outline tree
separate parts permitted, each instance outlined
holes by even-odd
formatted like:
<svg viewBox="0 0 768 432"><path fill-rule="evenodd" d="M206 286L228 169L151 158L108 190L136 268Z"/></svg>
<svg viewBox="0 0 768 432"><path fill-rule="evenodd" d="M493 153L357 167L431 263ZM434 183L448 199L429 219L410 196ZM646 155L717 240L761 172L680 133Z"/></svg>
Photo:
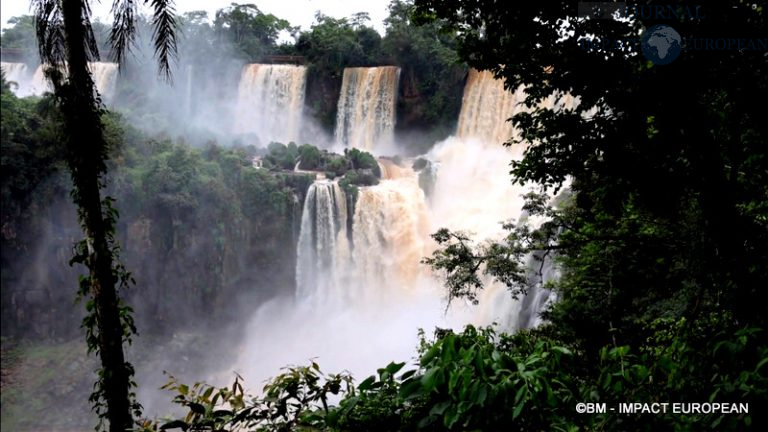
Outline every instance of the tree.
<svg viewBox="0 0 768 432"><path fill-rule="evenodd" d="M552 324L545 329L584 352L584 374L593 381L607 373L600 365L608 353L643 352L667 354L668 388L655 388L643 397L661 400L667 395L699 399L732 397L761 398L754 393L736 396L738 373L724 377L721 370L738 370L747 376L765 361L765 306L755 302L768 284L765 266L768 261L768 150L765 146L768 130L756 107L768 96L764 51L685 49L671 65L655 66L636 47L587 49L584 40L631 40L655 24L668 24L687 39L729 37L758 38L766 32L768 21L764 7L737 1L706 5L705 19L640 17L624 20L578 18L575 4L565 2L510 4L458 0L450 2L415 0L421 19L444 19L446 30L457 32L459 55L475 68L493 71L511 91L525 85L529 110L512 117L521 137L505 145L526 145L523 160L512 162L512 174L516 182L535 181L557 191L570 178L570 195L558 209L547 208L545 196L531 197L527 211L552 218L535 232L516 226L505 241L489 247L468 248L443 231L436 238L443 246L429 262L449 271L449 281L459 281L452 293L470 295L483 285L473 275L481 270L510 285L514 292L525 289L514 273L495 273L496 265L506 259L507 250L544 251L559 260L563 276L551 283L559 298L546 314ZM757 334L753 347L725 360L720 347L739 345L738 335ZM541 104L550 96L560 101L572 95L579 103L571 110ZM656 339L666 333L671 349L654 346ZM641 359L647 371L655 369L653 359ZM686 3L670 3L682 12Z"/></svg>
<svg viewBox="0 0 768 432"><path fill-rule="evenodd" d="M217 35L235 45L240 50L239 54L249 61L258 61L266 55L272 54L277 44L277 40L281 31L296 32L287 20L278 18L271 14L264 14L255 4L247 4L239 5L234 3L230 6L217 11L214 22L214 28Z"/></svg>
<svg viewBox="0 0 768 432"><path fill-rule="evenodd" d="M73 187L71 196L78 209L78 216L86 238L77 244L73 263L85 264L90 274L81 278L79 295L91 297L87 304L88 314L84 320L89 350L98 352L102 367L91 401L101 420L108 419L110 432L123 431L132 427L133 415L140 407L133 400L131 391L133 368L125 360L122 345L135 330L129 308L121 303L116 289L129 284L130 276L119 262L117 245L114 237L117 214L110 197L102 197L108 156L108 145L104 138L101 117L103 109L88 67L88 62L100 58L90 20L90 3L85 0L34 0L35 20L39 51L42 63L47 65L47 77L53 82L55 101L63 116L63 139L65 143L65 157L72 179ZM154 45L161 73L170 80L171 64L176 52L175 20L172 0L144 0L153 7ZM110 35L115 60L121 62L134 39L137 2L129 0L116 0L113 6L114 21Z"/></svg>
<svg viewBox="0 0 768 432"><path fill-rule="evenodd" d="M492 70L511 90L525 84L528 106L535 106L551 95L562 98L565 93L580 99L575 110L536 109L513 118L523 137L506 145L528 145L523 160L513 163L513 174L518 182L535 181L556 188L571 177L576 195L574 211L559 220L571 228L558 247L568 247L574 256L587 245L608 255L585 264L593 265L588 286L612 287L613 302L598 315L606 332L620 315L635 317L629 310L638 304L649 305L649 299L683 299L683 314L697 317L708 306L731 306L741 322L766 324L750 299L768 282L762 268L767 259L765 210L768 205L767 180L766 126L753 109L768 93L764 62L755 63L760 51L684 51L671 66L654 66L638 52L583 49L582 38L628 39L660 21L640 17L630 20L600 20L577 18L573 3L562 2L508 6L464 1L447 4L428 0L416 1L420 14L447 20L449 28L458 33L460 55L476 68ZM680 34L697 38L730 34L757 37L765 32L767 21L764 9L736 1L707 7L706 20L681 19L670 22Z"/></svg>
<svg viewBox="0 0 768 432"><path fill-rule="evenodd" d="M310 31L302 32L296 43L296 52L306 58L309 65L309 75L315 78L308 81L307 99L317 101L311 108L311 114L330 130L334 127L339 92L342 84L344 67L353 67L376 66L381 64L381 36L372 28L365 26L365 14L357 14L353 16L354 23L345 18L338 19L324 15L318 11Z"/></svg>
<svg viewBox="0 0 768 432"><path fill-rule="evenodd" d="M12 26L2 30L2 48L27 49L31 50L35 48L34 30L34 18L30 15L23 15L16 17L11 17L8 21Z"/></svg>
<svg viewBox="0 0 768 432"><path fill-rule="evenodd" d="M463 84L466 73L466 65L460 60L456 51L456 40L452 32L441 31L440 22L418 23L411 19L414 10L413 1L393 0L389 5L389 15L385 20L386 34L382 41L382 50L388 61L401 67L401 95L398 99L398 128L412 132L432 129L431 135L425 141L429 145L448 136L455 129L455 122L460 112Z"/></svg>

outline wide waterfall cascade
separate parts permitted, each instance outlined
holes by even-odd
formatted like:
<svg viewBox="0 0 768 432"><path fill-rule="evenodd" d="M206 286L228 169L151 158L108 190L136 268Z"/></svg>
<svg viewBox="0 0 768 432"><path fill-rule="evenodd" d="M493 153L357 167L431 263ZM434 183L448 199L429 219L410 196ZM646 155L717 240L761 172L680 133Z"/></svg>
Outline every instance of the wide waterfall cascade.
<svg viewBox="0 0 768 432"><path fill-rule="evenodd" d="M379 158L377 161L382 175L382 179L388 180L412 177L415 175L413 169L400 166L391 159L383 158Z"/></svg>
<svg viewBox="0 0 768 432"><path fill-rule="evenodd" d="M375 371L375 367L394 359L409 360L418 342L417 329L457 327L444 314L445 306L436 280L428 275L418 261L425 255L428 223L425 197L418 185L416 173L406 168L392 169L393 177L383 179L378 185L359 188L353 215L343 190L337 183L329 180L317 180L311 186L305 198L297 256L297 289L295 298L275 300L259 308L247 330L248 334L258 335L258 343L246 344L235 363L254 386L288 364L305 364L308 359L315 357L325 370L335 372L345 369L360 377Z"/></svg>
<svg viewBox="0 0 768 432"><path fill-rule="evenodd" d="M248 64L243 69L239 85L234 132L244 134L255 134L264 146L273 141L281 142L286 144L292 141L298 141L302 120L302 113L305 95L307 68L303 66L292 65Z"/></svg>
<svg viewBox="0 0 768 432"><path fill-rule="evenodd" d="M551 298L547 290L535 289L520 300L512 299L506 287L488 280L477 307L457 299L446 312L444 281L419 261L437 247L428 235L442 227L470 232L479 240L503 238L502 221L528 219L535 227L538 222L523 213L524 197L535 186L514 184L508 174L510 160L521 157L523 149L506 148L500 144L516 132L504 120L523 108L521 94L504 95L504 87L489 74L476 74L467 84L457 136L447 138L424 156L432 182L428 199L419 185L419 175L412 167L415 161L379 158L382 179L378 185L358 188L355 204L335 180L315 180L304 201L297 255L297 285L294 297L275 300L260 307L245 332L257 338L245 345L234 364L236 369L257 384L288 364L305 364L312 357L328 372L349 371L360 380L388 362L412 360L417 344L417 328L429 333L436 327L460 330L465 324L486 325L496 323L504 330L537 325L539 311ZM351 115L351 108L345 121L353 128L367 128L370 117ZM539 285L557 272L550 262L545 262L543 277L532 273L531 281ZM544 101L554 107L574 103L572 99L560 97ZM382 98L381 92L368 91L368 99ZM497 118L505 131L487 129L495 124ZM372 71L362 70L353 73L360 79ZM380 102L366 99L372 107Z"/></svg>
<svg viewBox="0 0 768 432"><path fill-rule="evenodd" d="M46 92L49 92L53 90L51 85L48 81L45 76L44 71L47 66L40 64L36 69L33 75L30 85L30 91L32 95L41 95Z"/></svg>
<svg viewBox="0 0 768 432"><path fill-rule="evenodd" d="M4 62L2 68L6 71L8 80L16 81L19 87L15 94L19 97L23 97L35 95L39 96L46 92L52 91L52 87L46 78L44 72L46 66L40 65L36 68L33 74L29 75L26 65L15 63L11 65L21 65L24 67L15 66L22 73L18 75L12 80ZM104 62L89 62L88 65L95 86L102 98L104 102L109 102L113 98L115 93L118 74L118 66L116 63Z"/></svg>
<svg viewBox="0 0 768 432"><path fill-rule="evenodd" d="M408 297L408 291L419 289L420 278L427 276L419 261L425 256L428 236L428 217L425 196L418 184L417 176L410 170L410 175L384 180L379 185L360 189L354 214L353 231L354 258L352 262L356 281L366 287L360 298L367 302L380 302L384 296L405 301Z"/></svg>
<svg viewBox="0 0 768 432"><path fill-rule="evenodd" d="M424 195L418 184L416 173L407 169L408 174L382 180L378 185L358 188L354 214L348 212L348 198L336 182L320 179L311 186L305 200L297 258L297 301L325 305L357 306L377 303L387 296L398 298L399 290L414 285L422 274L419 263L425 252L425 240L428 234L427 212Z"/></svg>
<svg viewBox="0 0 768 432"><path fill-rule="evenodd" d="M336 143L341 147L355 147L376 153L377 147L392 144L394 135L395 115L396 100L399 82L400 68L392 66L374 67L345 68L343 78L341 91L338 103L335 136Z"/></svg>

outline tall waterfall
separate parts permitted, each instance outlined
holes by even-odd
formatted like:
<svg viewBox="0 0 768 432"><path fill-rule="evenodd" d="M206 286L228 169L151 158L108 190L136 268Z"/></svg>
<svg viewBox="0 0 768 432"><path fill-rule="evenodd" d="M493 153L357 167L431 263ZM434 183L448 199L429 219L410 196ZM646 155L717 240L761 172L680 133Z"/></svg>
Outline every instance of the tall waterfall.
<svg viewBox="0 0 768 432"><path fill-rule="evenodd" d="M360 377L371 372L384 361L409 358L418 342L417 328L449 327L439 293L434 288L434 279L425 274L419 261L426 251L427 226L425 200L412 169L390 170L394 175L375 186L359 188L353 215L348 197L336 182L318 179L310 188L305 199L298 250L296 297L288 299L276 299L258 309L246 332L257 340L245 345L234 365L248 375L249 382L258 383L287 364L301 364L314 357L328 371L348 370Z"/></svg>
<svg viewBox="0 0 768 432"><path fill-rule="evenodd" d="M392 142L394 132L396 99L399 81L400 68L392 66L356 68L345 68L343 76L341 92L338 103L335 137L337 143L343 147L354 147L370 151L374 151L379 144L387 144Z"/></svg>
<svg viewBox="0 0 768 432"><path fill-rule="evenodd" d="M266 146L271 140L286 143L299 140L306 83L306 66L288 65L250 64L243 67L238 92L238 97L234 132L243 134L251 133L256 135L262 144Z"/></svg>
<svg viewBox="0 0 768 432"><path fill-rule="evenodd" d="M516 223L524 221L535 227L543 221L539 219L531 220L523 210L525 194L537 189L535 184L513 184L508 174L510 161L521 159L526 148L517 143L505 148L501 144L513 137L519 137L519 132L507 120L517 113L529 110L524 104L525 93L522 87L513 92L505 90L502 80L495 80L492 73L470 70L465 88L456 137L451 137L434 147L427 157L434 162L438 170L431 201L432 213L437 216L433 221L433 230L443 227L471 232L477 240L500 239L504 234L500 222L512 221ZM538 323L538 314L550 294L541 288L543 282L554 276L555 270L550 263L545 263L542 276L533 273L528 277L534 287L524 299L514 302L505 286L486 280L486 289L481 293L480 304L474 317L481 322L495 321L509 328L527 327ZM540 106L552 109L571 108L578 102L568 94L546 98ZM540 265L530 257L530 264Z"/></svg>
<svg viewBox="0 0 768 432"><path fill-rule="evenodd" d="M403 361L411 358L417 342L416 329L461 328L466 324L485 325L496 323L505 330L536 325L538 312L548 300L548 291L537 288L520 301L512 299L506 287L486 279L486 288L481 292L479 306L455 300L446 314L443 282L419 261L437 247L428 235L441 227L473 233L476 240L499 240L505 235L501 222L531 219L523 212L524 196L533 186L513 184L508 175L510 160L521 157L523 149L506 148L500 144L517 132L504 120L522 108L522 90L509 96L491 75L472 72L468 81L457 135L437 144L424 158L430 161L430 173L436 172L428 200L421 189L411 160L378 159L383 177L378 185L359 188L354 203L334 181L318 180L310 187L304 203L297 257L297 285L295 298L276 300L258 309L248 331L259 336L258 343L248 344L236 362L260 378L286 364L298 364L314 357L328 370L346 369L362 378L390 360ZM378 118L368 115L376 110L360 106L381 107L389 94L373 84L385 71L373 69L346 70L344 92L340 101L338 136L353 130L369 130ZM573 102L572 98L551 98L544 103L555 107ZM551 274L555 269L548 265L544 272Z"/></svg>
<svg viewBox="0 0 768 432"><path fill-rule="evenodd" d="M511 122L507 120L522 107L525 95L521 87L514 92L506 91L502 80L496 80L491 72L472 69L469 72L462 100L462 106L458 123L457 134L459 138L475 138L485 142L500 144L508 140L515 132Z"/></svg>
<svg viewBox="0 0 768 432"><path fill-rule="evenodd" d="M94 83L104 102L109 102L114 97L118 74L118 65L115 63L103 62L89 62L88 67L91 72ZM26 65L17 63L11 65L20 65L24 67L15 66L24 73L17 75L16 81L19 85L18 90L16 92L17 96L24 97L34 95L41 95L45 92L52 91L52 87L45 77L44 72L46 66L40 64L31 76L27 72ZM3 63L3 69L7 72L6 67L6 63Z"/></svg>
<svg viewBox="0 0 768 432"><path fill-rule="evenodd" d="M331 301L344 297L344 293L338 291L342 283L343 266L349 258L349 244L347 234L347 198L337 183L328 181L318 181L310 186L305 200L298 246L297 273L297 298Z"/></svg>
<svg viewBox="0 0 768 432"><path fill-rule="evenodd" d="M407 301L410 291L419 289L419 278L425 275L419 261L427 253L426 244L428 233L427 210L424 192L419 188L417 178L414 172L410 170L409 174L397 178L385 179L377 186L361 188L355 207L353 230L354 259L352 265L356 275L356 283L368 288L358 296L358 300L371 304L381 303L387 297L393 300Z"/></svg>
<svg viewBox="0 0 768 432"><path fill-rule="evenodd" d="M359 189L353 216L348 211L348 198L337 183L319 179L310 188L305 200L298 251L297 270L297 299L302 302L311 302L318 306L326 307L375 304L387 296L399 297L398 291L411 289L420 274L419 262L425 251L425 239L428 234L424 193L419 188L415 173L408 169L409 174L384 180L378 185Z"/></svg>

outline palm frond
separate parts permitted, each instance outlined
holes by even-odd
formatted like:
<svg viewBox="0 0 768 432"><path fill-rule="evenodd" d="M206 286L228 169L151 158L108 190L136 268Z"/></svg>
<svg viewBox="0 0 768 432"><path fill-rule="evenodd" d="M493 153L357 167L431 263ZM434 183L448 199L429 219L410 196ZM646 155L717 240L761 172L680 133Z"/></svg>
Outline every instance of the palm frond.
<svg viewBox="0 0 768 432"><path fill-rule="evenodd" d="M109 40L112 50L112 59L122 67L126 54L130 51L136 36L136 29L137 5L136 0L114 0L111 9L114 21L110 31Z"/></svg>
<svg viewBox="0 0 768 432"><path fill-rule="evenodd" d="M93 30L90 19L91 13L91 9L88 1L82 1L81 3L82 7L81 12L82 21L84 37L85 51L89 61L96 61L100 60L100 56L97 42Z"/></svg>
<svg viewBox="0 0 768 432"><path fill-rule="evenodd" d="M66 74L67 47L62 4L60 0L33 0L35 27L39 54L42 64L46 65L45 74L51 81L55 88L59 86ZM99 60L100 57L96 40L90 21L91 10L87 1L82 1L80 12L85 52L88 60Z"/></svg>
<svg viewBox="0 0 768 432"><path fill-rule="evenodd" d="M66 60L66 44L63 15L60 2L57 0L33 0L35 26L38 43L38 47L41 63L49 65L56 69L62 68Z"/></svg>
<svg viewBox="0 0 768 432"><path fill-rule="evenodd" d="M174 0L145 0L145 3L151 3L153 10L153 17L152 21L153 31L153 42L160 73L166 80L170 82L172 78L171 71L171 64L177 57L177 39L176 35L177 21L175 15Z"/></svg>

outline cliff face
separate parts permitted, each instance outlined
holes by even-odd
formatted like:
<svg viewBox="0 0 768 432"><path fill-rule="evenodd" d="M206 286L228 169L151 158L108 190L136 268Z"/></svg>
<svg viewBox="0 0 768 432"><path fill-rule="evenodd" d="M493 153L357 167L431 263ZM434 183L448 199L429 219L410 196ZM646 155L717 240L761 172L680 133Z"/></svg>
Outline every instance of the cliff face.
<svg viewBox="0 0 768 432"><path fill-rule="evenodd" d="M79 331L79 323L82 316L82 308L74 305L77 281L82 269L69 266L73 245L80 237L80 229L75 217L76 213L64 190L60 190L52 179L37 190L44 199L34 201L19 214L3 215L2 268L0 275L2 290L2 335L22 334L55 339L66 338Z"/></svg>
<svg viewBox="0 0 768 432"><path fill-rule="evenodd" d="M136 312L136 322L143 333L165 333L205 317L207 325L225 325L232 316L243 311L239 309L239 304L256 304L274 296L294 294L296 247L300 225L302 204L312 180L312 176L269 174L277 186L264 197L252 196L232 197L243 203L242 212L220 212L223 204L207 196L200 196L200 206L177 213L164 207L148 207L137 213L131 206L136 190L115 194L121 215L117 229L123 262L137 283L121 293ZM65 188L57 187L43 198L32 196L32 203L19 215L4 215L2 235L2 335L58 340L78 336L84 307L74 302L78 277L85 269L68 265L74 243L83 236ZM259 217L259 205L271 200L275 204L274 216Z"/></svg>
<svg viewBox="0 0 768 432"><path fill-rule="evenodd" d="M463 67L457 66L447 73L449 79L440 81L434 77L419 71L411 66L404 66L401 75L397 112L396 134L397 140L411 150L412 155L425 153L433 144L444 139L455 131L456 123L461 107L461 101L467 70Z"/></svg>
<svg viewBox="0 0 768 432"><path fill-rule="evenodd" d="M409 67L402 71L398 110L398 124L401 130L408 130L424 126L424 117L426 113L426 99L419 89L418 83L412 67Z"/></svg>
<svg viewBox="0 0 768 432"><path fill-rule="evenodd" d="M307 82L307 86L305 104L305 109L308 115L316 121L329 136L333 136L333 131L335 126L338 100L342 82L342 75L322 75L315 73L316 71L310 66Z"/></svg>

